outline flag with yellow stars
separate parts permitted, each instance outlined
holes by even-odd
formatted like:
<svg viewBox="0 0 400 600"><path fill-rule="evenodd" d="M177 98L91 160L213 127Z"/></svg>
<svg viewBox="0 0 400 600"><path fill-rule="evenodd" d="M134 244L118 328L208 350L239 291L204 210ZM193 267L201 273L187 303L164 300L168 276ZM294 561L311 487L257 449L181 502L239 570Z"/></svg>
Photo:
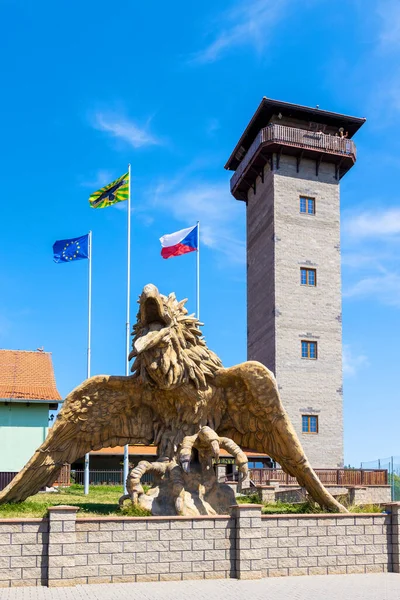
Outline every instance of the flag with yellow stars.
<svg viewBox="0 0 400 600"><path fill-rule="evenodd" d="M126 173L114 181L95 192L89 197L89 203L92 208L104 208L122 201L128 200L129 190L129 173Z"/></svg>
<svg viewBox="0 0 400 600"><path fill-rule="evenodd" d="M53 246L53 258L55 263L67 262L71 262L76 260L87 259L89 258L89 234L74 238L56 241Z"/></svg>

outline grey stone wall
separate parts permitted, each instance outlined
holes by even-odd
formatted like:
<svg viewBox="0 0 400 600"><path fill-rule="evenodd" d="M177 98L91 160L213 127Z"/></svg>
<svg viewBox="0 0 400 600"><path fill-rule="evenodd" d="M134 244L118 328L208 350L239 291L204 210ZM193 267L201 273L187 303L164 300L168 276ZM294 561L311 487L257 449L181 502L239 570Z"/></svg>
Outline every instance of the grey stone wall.
<svg viewBox="0 0 400 600"><path fill-rule="evenodd" d="M153 518L147 519L108 519L104 521L93 519L78 519L77 524L77 538L75 556L77 560L73 575L82 583L95 583L141 581L162 581L169 580L223 578L232 576L234 569L234 551L235 547L233 521L229 517L203 518Z"/></svg>
<svg viewBox="0 0 400 600"><path fill-rule="evenodd" d="M378 486L353 486L325 485L325 488L335 497L341 499L345 497L349 505L388 504L391 500L391 489L389 485ZM261 485L243 490L243 492L248 494L256 492L258 493L262 502L273 503L278 501L294 503L307 501L307 490L298 486L290 485L287 486L283 485Z"/></svg>
<svg viewBox="0 0 400 600"><path fill-rule="evenodd" d="M389 505L390 514L302 515L285 515L261 516L261 505L244 505L232 507L231 516L200 517L92 518L76 518L76 507L52 507L49 519L0 520L0 587L29 586L72 586L78 584L228 578L250 579L270 576L399 571L399 503Z"/></svg>
<svg viewBox="0 0 400 600"><path fill-rule="evenodd" d="M48 519L1 519L0 524L0 587L35 586L46 585L48 577L48 555L49 523Z"/></svg>
<svg viewBox="0 0 400 600"><path fill-rule="evenodd" d="M281 156L280 168L276 170L276 156L273 172L268 165L264 170L264 184L259 176L256 181L256 191L251 189L248 194L247 221L248 295L248 358L261 361L275 373L283 403L298 434L311 464L317 468L343 467L342 358L340 236L340 206L339 187L333 164L321 163L318 178L315 169L315 161L303 160L297 174L295 157ZM319 434L302 434L301 419L302 414L319 416ZM302 266L317 269L317 287L300 286L300 270ZM301 359L301 340L317 341L318 360ZM315 197L316 215L300 214L299 207L299 196Z"/></svg>
<svg viewBox="0 0 400 600"><path fill-rule="evenodd" d="M262 516L261 544L264 551L261 564L263 577L295 575L315 575L349 573L366 573L393 571L391 515L359 515L302 515Z"/></svg>

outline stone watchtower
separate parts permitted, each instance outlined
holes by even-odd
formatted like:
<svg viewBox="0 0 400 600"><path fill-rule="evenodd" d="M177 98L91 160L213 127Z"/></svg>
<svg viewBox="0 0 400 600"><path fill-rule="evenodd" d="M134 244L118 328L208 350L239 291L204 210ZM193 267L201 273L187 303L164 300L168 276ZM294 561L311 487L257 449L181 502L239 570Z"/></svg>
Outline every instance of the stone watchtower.
<svg viewBox="0 0 400 600"><path fill-rule="evenodd" d="M247 203L247 286L248 360L259 360L275 373L283 402L311 463L315 468L334 468L343 466L341 266L340 243L340 180L356 162L356 148L352 138L366 120L293 104L263 98L224 168L235 171L231 179L231 192L236 199Z"/></svg>

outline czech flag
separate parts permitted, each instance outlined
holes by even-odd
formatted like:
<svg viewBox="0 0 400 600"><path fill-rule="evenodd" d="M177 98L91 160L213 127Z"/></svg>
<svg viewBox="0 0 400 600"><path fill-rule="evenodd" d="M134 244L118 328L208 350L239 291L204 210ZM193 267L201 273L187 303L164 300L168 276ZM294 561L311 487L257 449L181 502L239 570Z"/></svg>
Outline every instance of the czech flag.
<svg viewBox="0 0 400 600"><path fill-rule="evenodd" d="M198 225L184 229L171 234L167 234L161 237L160 240L162 248L161 255L164 259L181 255L198 250Z"/></svg>

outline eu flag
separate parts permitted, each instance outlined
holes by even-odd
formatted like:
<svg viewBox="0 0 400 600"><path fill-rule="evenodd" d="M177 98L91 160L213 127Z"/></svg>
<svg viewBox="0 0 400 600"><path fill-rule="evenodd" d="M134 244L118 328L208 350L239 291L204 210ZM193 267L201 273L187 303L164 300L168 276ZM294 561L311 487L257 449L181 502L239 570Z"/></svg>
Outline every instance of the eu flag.
<svg viewBox="0 0 400 600"><path fill-rule="evenodd" d="M87 259L89 258L89 233L83 236L74 238L56 241L53 246L54 262L58 263L65 262L71 262L76 260Z"/></svg>

